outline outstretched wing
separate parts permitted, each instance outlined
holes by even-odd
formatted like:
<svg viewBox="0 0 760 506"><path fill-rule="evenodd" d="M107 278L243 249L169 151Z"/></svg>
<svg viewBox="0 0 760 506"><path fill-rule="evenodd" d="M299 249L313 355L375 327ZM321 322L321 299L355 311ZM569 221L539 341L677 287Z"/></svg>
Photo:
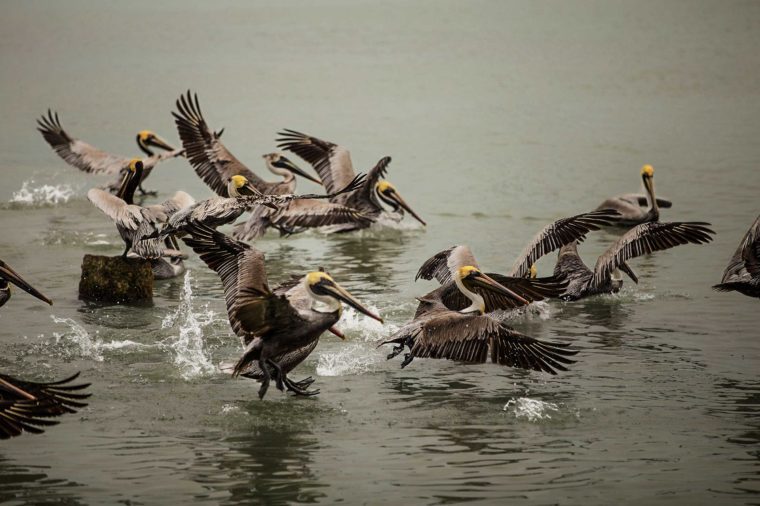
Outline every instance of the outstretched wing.
<svg viewBox="0 0 760 506"><path fill-rule="evenodd" d="M184 229L193 237L186 237L182 240L197 253L207 266L219 274L223 284L229 320L234 332L243 339L246 345L256 336L262 336L272 329L279 327L301 317L284 296L274 294L268 286L263 253L247 244L237 241L222 233L201 224L192 224Z"/></svg>
<svg viewBox="0 0 760 506"><path fill-rule="evenodd" d="M413 357L445 359L474 363L485 363L490 356L491 362L506 366L539 371L555 374L557 370L566 371L565 365L575 362L568 358L578 352L567 349L566 343L553 343L541 341L515 331L489 315L464 314L454 311L444 311L423 319L415 334L411 353Z"/></svg>
<svg viewBox="0 0 760 506"><path fill-rule="evenodd" d="M118 174L129 165L129 159L102 151L87 143L71 136L62 128L57 114L49 109L47 114L37 120L38 128L46 141L62 159L71 165L89 173L100 174Z"/></svg>
<svg viewBox="0 0 760 506"><path fill-rule="evenodd" d="M374 196L375 188L379 181L384 178L388 167L391 161L391 157L387 156L379 160L375 166L368 172L366 180L358 191L348 194L338 201L348 206L353 207L364 212L370 212L374 211L371 203L374 202Z"/></svg>
<svg viewBox="0 0 760 506"><path fill-rule="evenodd" d="M42 383L24 381L4 374L0 374L0 440L20 435L24 431L37 434L42 433L44 427L57 424L59 422L47 419L69 413L75 413L77 409L87 405L83 400L91 395L79 392L90 385L82 384L75 385L67 384L79 377L79 373L70 377L56 382Z"/></svg>
<svg viewBox="0 0 760 506"><path fill-rule="evenodd" d="M278 134L277 142L279 148L292 152L311 164L320 177L329 194L335 192L349 184L355 176L355 172L353 168L349 151L345 148L336 144L292 130L286 129Z"/></svg>
<svg viewBox="0 0 760 506"><path fill-rule="evenodd" d="M632 258L684 244L700 244L709 243L712 239L711 235L716 233L709 228L710 224L703 222L651 222L638 225L631 229L606 250L596 262L594 270L594 283L598 286L608 280L612 272L618 268L627 268L625 263Z"/></svg>
<svg viewBox="0 0 760 506"><path fill-rule="evenodd" d="M103 190L95 188L88 191L88 199L105 214L113 220L122 237L129 240L132 244L132 251L142 258L159 258L163 252L163 248L157 233L157 226L165 216L150 209L128 204L122 199ZM158 210L162 206L152 206Z"/></svg>
<svg viewBox="0 0 760 506"><path fill-rule="evenodd" d="M415 281L421 278L426 280L430 280L434 278L439 281L439 283L444 284L451 281L451 277L447 263L451 253L457 246L453 246L437 253L432 257L423 263L415 277Z"/></svg>
<svg viewBox="0 0 760 506"><path fill-rule="evenodd" d="M172 112L185 152L186 157L198 175L214 192L223 197L228 197L227 186L227 180L233 175L242 175L257 188L264 182L237 159L224 145L220 140L220 134L213 132L208 126L202 114L199 104L197 94L193 94L188 90L187 94L180 97L176 102L177 112Z"/></svg>
<svg viewBox="0 0 760 506"><path fill-rule="evenodd" d="M614 223L620 215L616 210L605 209L560 219L544 227L530 242L516 260L508 276L523 277L528 274L531 266L543 256L574 241L582 241L589 232Z"/></svg>

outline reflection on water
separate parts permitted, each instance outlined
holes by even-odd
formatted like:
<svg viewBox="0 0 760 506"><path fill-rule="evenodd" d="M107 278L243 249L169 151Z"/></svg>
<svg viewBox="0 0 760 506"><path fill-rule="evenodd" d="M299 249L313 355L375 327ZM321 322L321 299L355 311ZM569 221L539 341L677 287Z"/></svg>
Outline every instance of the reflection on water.
<svg viewBox="0 0 760 506"><path fill-rule="evenodd" d="M64 479L51 479L46 472L49 466L24 466L16 464L0 455L0 504L19 505L55 504L72 505L83 505L89 503L77 495L77 488L83 485Z"/></svg>

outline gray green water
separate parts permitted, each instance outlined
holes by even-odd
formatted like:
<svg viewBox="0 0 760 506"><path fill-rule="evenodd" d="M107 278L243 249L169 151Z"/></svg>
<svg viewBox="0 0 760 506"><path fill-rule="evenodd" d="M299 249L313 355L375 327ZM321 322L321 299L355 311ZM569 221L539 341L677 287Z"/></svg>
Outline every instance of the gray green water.
<svg viewBox="0 0 760 506"><path fill-rule="evenodd" d="M0 20L0 256L56 301L52 309L21 293L0 311L0 370L33 378L55 379L80 370L93 391L90 406L42 435L17 438L0 445L0 502L11 504L279 504L299 502L361 504L527 503L532 504L760 504L760 313L757 300L710 291L744 231L760 211L760 4L753 2L341 2L27 2L3 2ZM94 307L76 300L79 266L84 253L117 254L121 244L111 224L83 196L95 181L58 160L35 130L34 118L53 106L70 132L106 150L135 155L134 134L147 127L177 143L170 110L180 92L196 89L210 125L225 128L225 143L242 160L261 172L261 154L273 150L275 131L288 126L349 146L356 165L366 170L383 155L394 156L388 177L429 224L425 231L410 223L340 237L311 233L283 240L271 235L259 242L273 281L320 266L386 317L385 329L351 313L343 325L350 341L327 337L294 377L314 375L322 394L312 399L291 399L272 389L263 403L256 399L257 385L215 372L217 362L236 358L240 348L226 321L220 282L196 259L190 260L190 277L159 283L152 307ZM719 234L709 246L687 246L633 262L642 282L620 293L573 303L551 302L515 319L513 326L538 338L569 340L581 351L571 371L556 377L501 368L419 360L403 371L372 344L412 316L414 299L435 285L411 281L421 262L444 247L467 242L488 271L506 270L531 235L552 219L591 209L608 195L637 190L639 166L653 163L657 191L676 203L662 218L711 221ZM184 160L160 166L148 182L164 196L180 188L202 198L210 193ZM593 235L581 251L589 264L616 237L612 231ZM539 264L542 273L552 269L554 255Z"/></svg>

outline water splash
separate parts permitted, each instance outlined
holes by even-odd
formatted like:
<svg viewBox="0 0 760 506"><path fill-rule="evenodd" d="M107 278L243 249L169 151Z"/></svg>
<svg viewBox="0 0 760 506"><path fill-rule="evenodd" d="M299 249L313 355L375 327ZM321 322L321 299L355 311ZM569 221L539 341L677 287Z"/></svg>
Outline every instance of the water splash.
<svg viewBox="0 0 760 506"><path fill-rule="evenodd" d="M53 332L56 344L65 343L76 345L79 356L90 358L97 361L104 361L103 351L119 350L131 347L145 347L148 346L129 340L120 340L105 342L97 337L92 337L86 329L74 320L70 318L59 317L51 315L53 322L57 324L63 324L69 327L67 332Z"/></svg>
<svg viewBox="0 0 760 506"><path fill-rule="evenodd" d="M383 359L382 355L372 348L369 348L362 343L353 343L344 345L337 351L320 353L316 370L317 374L321 376L338 376L362 374L373 371L378 362Z"/></svg>
<svg viewBox="0 0 760 506"><path fill-rule="evenodd" d="M539 400L526 397L511 398L503 407L503 411L507 411L511 408L516 418L526 418L531 422L553 418L550 413L555 413L559 412L559 406L554 403Z"/></svg>
<svg viewBox="0 0 760 506"><path fill-rule="evenodd" d="M44 205L55 205L68 202L75 193L74 189L68 184L49 185L45 184L41 186L35 187L35 180L28 180L23 182L21 189L13 193L10 203L17 204L37 206Z"/></svg>
<svg viewBox="0 0 760 506"><path fill-rule="evenodd" d="M389 323L383 324L349 307L344 309L341 318L336 327L343 332L358 335L352 337L364 342L374 342L396 331L398 327ZM372 312L379 313L378 308L372 305L366 305Z"/></svg>
<svg viewBox="0 0 760 506"><path fill-rule="evenodd" d="M178 368L183 379L187 380L215 372L216 368L204 350L203 329L213 322L215 313L207 308L197 312L193 308L193 297L190 271L184 275L184 282L179 305L176 311L166 316L162 322L162 329L179 326L179 335L167 338L160 343L172 353L174 362Z"/></svg>

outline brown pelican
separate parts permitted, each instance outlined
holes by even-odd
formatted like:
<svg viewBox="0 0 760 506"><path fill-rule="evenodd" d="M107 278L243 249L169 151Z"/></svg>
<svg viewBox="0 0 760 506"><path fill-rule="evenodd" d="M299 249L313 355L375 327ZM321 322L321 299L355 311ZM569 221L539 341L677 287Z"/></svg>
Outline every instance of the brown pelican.
<svg viewBox="0 0 760 506"><path fill-rule="evenodd" d="M333 191L352 179L355 175L349 151L344 147L292 130L287 129L279 133L278 147L294 153L311 164L319 175L328 191ZM401 220L404 211L409 212L416 220L425 225L425 221L410 208L393 185L383 178L391 161L391 157L384 157L369 172L365 184L353 192L336 197L333 202L355 209L375 221L384 213L395 219ZM368 227L370 223L358 222L340 227L337 231L350 231ZM389 206L392 212L388 214L381 204Z"/></svg>
<svg viewBox="0 0 760 506"><path fill-rule="evenodd" d="M262 383L258 397L263 398L268 388L271 376L275 377L277 388L303 395L315 394L301 388L305 383L297 384L288 379L281 362L298 363L310 353L322 333L332 328L342 316L342 302L369 316L382 322L381 318L364 307L348 292L337 284L327 273L320 271L309 272L296 284L288 283L273 290L268 285L263 252L203 225L192 225L187 230L191 236L183 239L211 269L219 274L224 288L229 320L233 330L241 339L245 348L243 355L233 369L233 375L246 373L250 364L256 360ZM300 358L290 359L294 354Z"/></svg>
<svg viewBox="0 0 760 506"><path fill-rule="evenodd" d="M219 133L213 132L208 126L201 112L197 95L192 95L188 89L187 94L180 97L175 104L179 112L172 112L188 160L202 180L216 193L224 198L230 196L227 192L227 182L231 176L242 175L263 194L291 194L295 192L295 174L320 184L321 182L298 167L279 152L263 155L267 168L284 179L279 182L267 182L255 174L238 160L221 142Z"/></svg>
<svg viewBox="0 0 760 506"><path fill-rule="evenodd" d="M106 174L115 176L114 181L102 187L112 193L117 192L128 170L131 159L105 152L83 141L70 136L61 126L57 113L48 110L47 116L43 115L38 121L38 129L48 143L62 159L71 165L91 174ZM141 185L159 162L182 155L183 151L175 149L162 139L151 131L143 130L136 135L138 147L148 156L142 160L144 167L143 173L138 185L139 191L144 194L156 192L146 192ZM153 146L166 151L161 153L155 153L149 148Z"/></svg>
<svg viewBox="0 0 760 506"><path fill-rule="evenodd" d="M119 192L116 196L97 188L91 189L88 193L88 199L115 222L117 229L125 243L125 249L122 256L126 259L130 249L141 258L154 259L162 257L164 253L161 243L157 236L159 224L164 223L176 212L193 204L194 200L187 193L180 191L176 192L173 197L158 205L143 207L133 204L132 200L135 190L139 183L143 165L142 161L138 159L133 159L121 185Z"/></svg>
<svg viewBox="0 0 760 506"><path fill-rule="evenodd" d="M483 274L469 246L457 245L438 253L422 264L414 280L422 279L429 280L435 278L442 286L423 297L426 302L421 302L418 311L422 310L431 300L436 300L450 310L471 312L482 305L484 312L489 313L498 310L508 310L550 297L555 297L562 293L567 286L562 280L554 277L537 279L531 279L523 277L511 277L493 273ZM461 275L469 269L470 276Z"/></svg>
<svg viewBox="0 0 760 506"><path fill-rule="evenodd" d="M714 285L713 288L719 291L737 291L747 296L760 298L760 215L758 217L743 238L725 270L720 284Z"/></svg>
<svg viewBox="0 0 760 506"><path fill-rule="evenodd" d="M51 300L28 283L17 273L9 266L0 259L0 306L3 306L11 297L11 283L37 298L51 305L54 303Z"/></svg>
<svg viewBox="0 0 760 506"><path fill-rule="evenodd" d="M191 224L202 224L214 228L230 223L247 211L253 210L255 216L261 208L277 211L281 208L286 209L294 203L303 200L309 202L332 198L336 195L345 192L351 191L363 183L365 176L362 174L350 181L346 187L339 190L335 193L323 195L315 194L293 195L263 195L243 175L234 175L229 178L227 189L227 193L230 197L213 197L187 207L176 213L170 218L166 227L159 233L162 237L168 234L183 234L185 229ZM353 215L357 213L352 210L352 214L346 217L337 214L331 218L332 222L343 223L348 219L353 220L358 219Z"/></svg>
<svg viewBox="0 0 760 506"><path fill-rule="evenodd" d="M451 309L440 295L440 289L429 293L419 299L420 304L413 320L401 328L382 344L392 343L396 345L387 358L391 359L408 347L410 351L406 354L401 366L405 367L415 358L428 358L447 359L471 363L484 363L490 358L491 362L506 366L547 372L553 374L558 370L566 371L565 365L575 362L568 358L578 352L566 349L567 344L541 341L515 331L505 323L506 311L489 312L489 306L497 305L504 307L501 301L509 301L509 307L527 304L528 301L482 272L476 265L459 265L466 260L474 260L468 248L458 247L450 252L449 259L457 259L444 267L448 272L448 277L470 304L464 303L459 310Z"/></svg>
<svg viewBox="0 0 760 506"><path fill-rule="evenodd" d="M5 374L0 374L0 440L18 436L23 432L38 434L45 432L42 428L59 423L48 418L60 416L67 413L75 413L77 409L88 405L82 401L91 395L77 392L86 388L90 384L82 384L74 385L68 384L79 377L79 373L57 382L41 383L24 381Z"/></svg>
<svg viewBox="0 0 760 506"><path fill-rule="evenodd" d="M434 295L440 298L447 308L459 311L467 306L468 300L463 294L466 288L485 299L486 312L510 309L549 297L556 297L563 293L568 284L559 276L535 279L535 262L544 255L576 240L582 241L588 232L613 223L619 215L615 210L600 210L560 219L548 225L536 234L517 259L507 276L493 273L487 274L501 285L515 292L516 297L497 297L490 291L479 293L477 287L460 286L455 284L452 275L465 266L479 267L474 255L468 246L460 245L441 251L426 261L419 270L415 279L437 279L443 286L425 297L429 300Z"/></svg>
<svg viewBox="0 0 760 506"><path fill-rule="evenodd" d="M592 295L618 292L624 282L620 271L625 272L636 284L639 279L627 263L632 258L684 244L702 244L710 242L714 233L709 227L710 223L698 222L656 222L641 224L631 229L614 243L598 258L593 271L584 264L577 252L577 242L573 241L560 249L554 271L555 276L564 276L569 282L567 290L561 297L566 300L575 300Z"/></svg>
<svg viewBox="0 0 760 506"><path fill-rule="evenodd" d="M629 227L637 225L641 223L656 222L659 220L659 207L670 207L670 202L663 200L659 200L655 197L653 177L654 171L653 167L647 164L642 167L641 174L645 192L644 196L646 208L642 208L642 195L634 194L629 194L621 195L607 199L598 206L596 210L609 209L617 210L622 217L614 224L623 227Z"/></svg>

